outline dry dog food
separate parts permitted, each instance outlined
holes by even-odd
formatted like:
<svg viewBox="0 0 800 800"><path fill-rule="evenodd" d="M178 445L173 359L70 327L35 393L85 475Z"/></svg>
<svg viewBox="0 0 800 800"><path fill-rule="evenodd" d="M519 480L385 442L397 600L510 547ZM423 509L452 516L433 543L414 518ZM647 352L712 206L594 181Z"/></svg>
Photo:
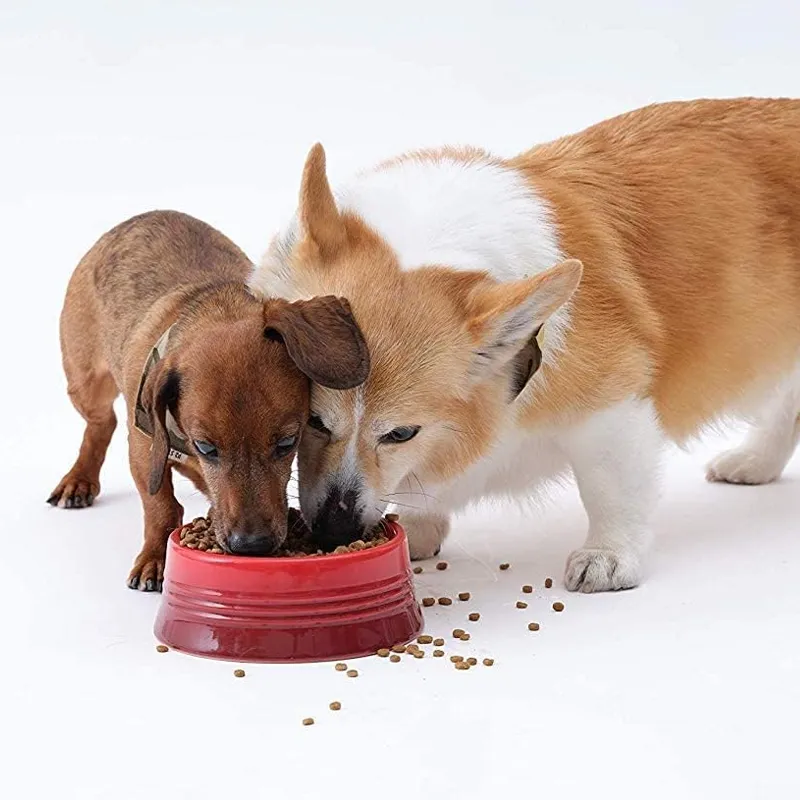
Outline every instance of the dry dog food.
<svg viewBox="0 0 800 800"><path fill-rule="evenodd" d="M470 666L474 666L478 663L476 658L472 657L470 657L466 659L466 661Z"/></svg>
<svg viewBox="0 0 800 800"><path fill-rule="evenodd" d="M240 678L244 677L246 673L243 669L235 669L233 673L235 677Z"/></svg>
<svg viewBox="0 0 800 800"><path fill-rule="evenodd" d="M165 653L169 651L168 647L162 644L160 644L156 646L156 651L160 653Z"/></svg>
<svg viewBox="0 0 800 800"><path fill-rule="evenodd" d="M315 724L315 722L313 718L307 718L303 719L302 724L305 726L310 726Z"/></svg>
<svg viewBox="0 0 800 800"><path fill-rule="evenodd" d="M510 565L509 563L502 563L498 566L500 570L504 571L509 569Z"/></svg>
<svg viewBox="0 0 800 800"><path fill-rule="evenodd" d="M565 607L563 602L557 601L553 603L552 607L554 611L559 612L563 611Z"/></svg>
<svg viewBox="0 0 800 800"><path fill-rule="evenodd" d="M391 522L397 522L399 519L399 515L395 513L389 513L391 514L386 514L385 517L386 521Z"/></svg>
<svg viewBox="0 0 800 800"><path fill-rule="evenodd" d="M463 661L464 659L462 656L458 655L453 655L451 656L450 657L450 661L454 663L458 663Z"/></svg>
<svg viewBox="0 0 800 800"><path fill-rule="evenodd" d="M390 654L390 650L386 648L382 648L377 651L377 655L380 657L387 658Z"/></svg>
<svg viewBox="0 0 800 800"><path fill-rule="evenodd" d="M335 666L335 670L340 672L348 670L347 669L347 665L344 663L337 663Z"/></svg>
<svg viewBox="0 0 800 800"><path fill-rule="evenodd" d="M474 622L479 620L480 618L480 613L477 612L473 612L468 615L469 620Z"/></svg>
<svg viewBox="0 0 800 800"><path fill-rule="evenodd" d="M456 663L455 664L455 668L458 670L466 670L470 669L470 664L465 661L460 661Z"/></svg>
<svg viewBox="0 0 800 800"><path fill-rule="evenodd" d="M401 644L396 644L398 645L395 645L391 648L392 652L397 653L405 653L406 651L406 646L405 646Z"/></svg>
<svg viewBox="0 0 800 800"><path fill-rule="evenodd" d="M471 636L468 632L463 632L460 637L458 637L460 640L465 642L470 640Z"/></svg>
<svg viewBox="0 0 800 800"><path fill-rule="evenodd" d="M483 664L488 667L492 667L494 663L494 659L490 658L484 658L483 660Z"/></svg>
<svg viewBox="0 0 800 800"><path fill-rule="evenodd" d="M528 603L521 601L517 601L516 604L516 608L520 609L524 609L528 607Z"/></svg>
<svg viewBox="0 0 800 800"><path fill-rule="evenodd" d="M443 657L444 655L444 651L440 649L435 649L433 652L433 656L436 657Z"/></svg>
<svg viewBox="0 0 800 800"><path fill-rule="evenodd" d="M523 585L522 588L522 592L528 594L532 593L533 591L533 586L531 585Z"/></svg>
<svg viewBox="0 0 800 800"><path fill-rule="evenodd" d="M533 631L537 631L541 628L538 622L532 622L528 624L528 630Z"/></svg>
<svg viewBox="0 0 800 800"><path fill-rule="evenodd" d="M358 671L354 669L353 669L346 671L346 675L351 678L359 677L358 676Z"/></svg>
<svg viewBox="0 0 800 800"><path fill-rule="evenodd" d="M463 629L457 628L452 631L452 636L455 638L459 639L463 636L465 632Z"/></svg>
<svg viewBox="0 0 800 800"><path fill-rule="evenodd" d="M425 654L424 651L418 650L414 651L413 652L413 657L419 659L423 658Z"/></svg>
<svg viewBox="0 0 800 800"><path fill-rule="evenodd" d="M448 597L441 597L437 600L439 604L445 606L450 606L452 603L452 599Z"/></svg>
<svg viewBox="0 0 800 800"><path fill-rule="evenodd" d="M444 561L443 561L436 563L436 569L442 571L447 569L448 567L448 563Z"/></svg>
<svg viewBox="0 0 800 800"><path fill-rule="evenodd" d="M423 597L422 600L422 605L425 607L429 607L433 606L436 602L436 599L432 597Z"/></svg>
<svg viewBox="0 0 800 800"><path fill-rule="evenodd" d="M549 578L546 578L544 584L545 588L552 588L553 584L553 582L552 578L547 577Z"/></svg>
<svg viewBox="0 0 800 800"><path fill-rule="evenodd" d="M442 638L437 638L433 640L433 642L434 646L439 647L440 647L444 646L445 642L446 641Z"/></svg>
<svg viewBox="0 0 800 800"><path fill-rule="evenodd" d="M461 601L469 601L472 595L468 592L462 592L458 594L458 599Z"/></svg>
<svg viewBox="0 0 800 800"><path fill-rule="evenodd" d="M294 509L289 509L288 520L288 537L280 549L273 556L289 558L344 554L374 548L389 541L385 534L384 527L380 524L363 538L354 542L347 546L339 546L329 552L318 548L318 544L313 540L311 532L299 512ZM180 530L180 544L184 547L217 554L225 553L218 542L210 519L198 517Z"/></svg>
<svg viewBox="0 0 800 800"><path fill-rule="evenodd" d="M341 703L338 701L332 701L329 706L330 710L334 711L338 711L341 710Z"/></svg>
<svg viewBox="0 0 800 800"><path fill-rule="evenodd" d="M397 663L401 661L401 659L399 655L395 654L391 655L389 660L393 663Z"/></svg>
<svg viewBox="0 0 800 800"><path fill-rule="evenodd" d="M413 568L413 573L416 574L422 574L423 572L423 568L419 566Z"/></svg>
<svg viewBox="0 0 800 800"><path fill-rule="evenodd" d="M417 638L417 642L420 644L431 644L433 641L433 637L426 635L422 635Z"/></svg>

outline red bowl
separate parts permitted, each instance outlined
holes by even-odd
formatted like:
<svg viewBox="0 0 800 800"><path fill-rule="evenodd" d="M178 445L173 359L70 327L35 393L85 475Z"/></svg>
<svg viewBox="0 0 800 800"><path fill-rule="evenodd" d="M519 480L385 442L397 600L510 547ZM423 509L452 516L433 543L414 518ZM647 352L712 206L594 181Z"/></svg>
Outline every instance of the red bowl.
<svg viewBox="0 0 800 800"><path fill-rule="evenodd" d="M406 536L400 524L386 521L390 541L377 547L348 554L291 558L246 557L212 554L179 546L179 529L169 537L162 599L154 629L156 637L171 648L197 655L246 662L298 662L343 659L373 654L377 649L407 642L421 631L422 615L415 599Z"/></svg>

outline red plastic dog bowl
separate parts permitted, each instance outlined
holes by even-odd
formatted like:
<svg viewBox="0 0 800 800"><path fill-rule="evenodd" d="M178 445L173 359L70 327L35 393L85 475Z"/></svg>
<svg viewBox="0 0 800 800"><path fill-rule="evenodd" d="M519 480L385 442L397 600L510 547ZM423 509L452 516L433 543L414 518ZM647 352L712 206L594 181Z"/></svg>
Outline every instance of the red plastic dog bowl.
<svg viewBox="0 0 800 800"><path fill-rule="evenodd" d="M175 649L202 656L247 662L302 662L351 658L375 653L377 649L407 642L421 631L422 617L414 595L406 535L397 522L385 522L389 541L377 547L347 554L291 558L244 557L212 554L179 546L180 529L173 532L169 538L162 599L155 625L154 634L163 643Z"/></svg>

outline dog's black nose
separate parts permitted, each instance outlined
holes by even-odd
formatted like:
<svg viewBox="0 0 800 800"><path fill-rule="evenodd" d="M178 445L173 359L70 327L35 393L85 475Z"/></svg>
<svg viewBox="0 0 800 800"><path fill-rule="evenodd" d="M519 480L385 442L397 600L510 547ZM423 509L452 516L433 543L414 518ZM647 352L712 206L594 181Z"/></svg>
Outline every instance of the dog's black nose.
<svg viewBox="0 0 800 800"><path fill-rule="evenodd" d="M227 536L227 547L232 553L237 555L258 556L263 556L271 554L276 548L276 542L274 537L268 534L258 533L250 533L234 530Z"/></svg>
<svg viewBox="0 0 800 800"><path fill-rule="evenodd" d="M348 545L362 537L363 533L363 526L360 513L357 508L358 502L358 492L351 489L343 491L335 486L329 493L314 520L312 527L312 532L315 539L328 545Z"/></svg>

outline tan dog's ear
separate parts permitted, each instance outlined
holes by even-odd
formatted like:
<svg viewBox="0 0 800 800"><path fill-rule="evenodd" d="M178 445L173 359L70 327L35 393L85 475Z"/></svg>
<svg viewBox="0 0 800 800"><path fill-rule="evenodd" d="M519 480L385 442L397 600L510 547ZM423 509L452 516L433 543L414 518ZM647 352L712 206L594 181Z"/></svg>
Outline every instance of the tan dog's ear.
<svg viewBox="0 0 800 800"><path fill-rule="evenodd" d="M321 256L329 258L335 255L346 243L346 234L344 222L337 208L326 174L326 161L325 152L321 144L316 143L309 153L304 168L299 200L299 218L303 232L318 246Z"/></svg>
<svg viewBox="0 0 800 800"><path fill-rule="evenodd" d="M301 371L317 384L334 389L348 389L361 385L367 378L370 367L369 352L361 331L352 314L349 304L346 299L327 296L291 303L277 299L266 301L264 305L265 338L282 341L285 345L289 355Z"/></svg>
<svg viewBox="0 0 800 800"><path fill-rule="evenodd" d="M582 263L572 259L563 262L543 273L523 280L507 283L483 284L474 289L467 303L467 329L476 342L475 352L478 359L478 368L484 366L496 369L508 363L535 336L537 331L555 311L568 301L578 286L582 275Z"/></svg>
<svg viewBox="0 0 800 800"><path fill-rule="evenodd" d="M148 376L142 394L144 405L152 421L153 431L150 460L149 493L153 495L157 494L161 487L166 469L170 446L166 420L167 408L174 408L178 400L180 389L180 379L176 369L168 368L163 361L158 363Z"/></svg>

